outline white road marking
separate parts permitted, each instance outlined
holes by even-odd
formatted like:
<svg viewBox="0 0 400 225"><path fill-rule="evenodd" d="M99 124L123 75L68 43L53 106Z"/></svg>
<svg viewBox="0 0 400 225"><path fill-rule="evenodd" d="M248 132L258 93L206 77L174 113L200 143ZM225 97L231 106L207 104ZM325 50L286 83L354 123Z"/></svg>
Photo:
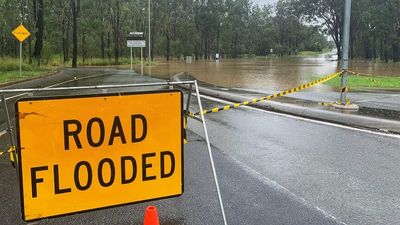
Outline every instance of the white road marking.
<svg viewBox="0 0 400 225"><path fill-rule="evenodd" d="M243 108L266 113L275 115L304 121L319 124L335 127L345 129L362 132L377 135L394 138L399 138L400 140L400 135L395 134L385 133L369 130L343 125L330 122L322 121L291 115L275 112L270 111L257 108L248 106L240 106ZM228 101L209 96L201 95L202 98L217 102L219 102L225 104L233 104L233 102Z"/></svg>
<svg viewBox="0 0 400 225"><path fill-rule="evenodd" d="M275 181L272 180L243 163L230 155L229 158L230 158L235 162L245 171L254 177L258 180L267 185L274 188L282 193L283 193L289 196L293 200L300 203L306 207L315 209L325 216L327 218L329 218L340 224L345 225L347 224L343 222L339 220L339 219L325 211L319 207L318 206L314 206L308 202L303 198L298 196L297 195L281 185Z"/></svg>

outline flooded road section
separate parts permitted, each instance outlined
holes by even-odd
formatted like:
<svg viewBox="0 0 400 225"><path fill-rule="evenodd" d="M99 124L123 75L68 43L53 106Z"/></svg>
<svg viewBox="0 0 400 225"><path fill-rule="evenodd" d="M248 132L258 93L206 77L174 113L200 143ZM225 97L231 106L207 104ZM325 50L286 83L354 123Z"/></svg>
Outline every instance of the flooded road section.
<svg viewBox="0 0 400 225"><path fill-rule="evenodd" d="M179 72L187 72L199 80L212 84L232 88L247 88L269 90L281 90L291 88L335 72L339 70L338 63L325 55L321 55L313 57L262 57L242 59L223 59L219 61L195 61L191 64L187 64L183 61L167 61L159 59L155 65L150 68L146 67L143 72L157 77L166 78ZM353 62L350 67L357 72L390 76L400 75L400 65L388 64L380 64L361 62ZM331 87L324 85L320 85L311 89L314 91L332 91ZM140 71L140 66L137 66L135 70Z"/></svg>

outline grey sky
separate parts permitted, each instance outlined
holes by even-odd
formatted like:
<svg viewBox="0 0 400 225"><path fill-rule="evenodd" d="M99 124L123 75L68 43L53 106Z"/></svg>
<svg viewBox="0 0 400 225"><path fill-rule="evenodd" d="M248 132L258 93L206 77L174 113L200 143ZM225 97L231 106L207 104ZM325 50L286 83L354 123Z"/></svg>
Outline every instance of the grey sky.
<svg viewBox="0 0 400 225"><path fill-rule="evenodd" d="M261 5L268 4L273 4L277 2L279 0L252 0L253 3L256 3Z"/></svg>

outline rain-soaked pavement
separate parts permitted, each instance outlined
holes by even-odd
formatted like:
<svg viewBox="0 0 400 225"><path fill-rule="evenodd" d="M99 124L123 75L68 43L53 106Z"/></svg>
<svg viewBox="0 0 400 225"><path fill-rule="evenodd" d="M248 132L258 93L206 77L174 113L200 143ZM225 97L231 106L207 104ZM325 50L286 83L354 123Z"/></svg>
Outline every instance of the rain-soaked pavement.
<svg viewBox="0 0 400 225"><path fill-rule="evenodd" d="M206 116L222 192L229 224L397 224L400 220L400 187L399 182L400 138L382 135L306 121L249 109L239 109ZM156 204L160 209L161 224L222 224L221 218L206 151L201 124L193 120L189 120L189 144L185 146L185 194L178 198L101 210L52 219L38 221L31 224L141 224L145 207L150 204ZM99 84L125 84L131 82L147 82L155 79L125 71L79 71L69 70L63 75L16 86L21 88L25 85L46 87L57 82L69 81L60 86L92 85ZM23 224L19 214L18 186L15 172L10 166L6 157L0 157L0 199L2 203L0 213L0 224ZM204 100L205 109L211 107L218 103ZM6 138L0 138L0 149L5 148ZM56 95L66 94L70 95L81 94L76 92L63 92ZM100 75L87 79L79 80L83 76ZM195 100L192 100L192 111L196 111ZM100 93L109 92L113 90L96 90ZM132 88L118 91L133 91Z"/></svg>

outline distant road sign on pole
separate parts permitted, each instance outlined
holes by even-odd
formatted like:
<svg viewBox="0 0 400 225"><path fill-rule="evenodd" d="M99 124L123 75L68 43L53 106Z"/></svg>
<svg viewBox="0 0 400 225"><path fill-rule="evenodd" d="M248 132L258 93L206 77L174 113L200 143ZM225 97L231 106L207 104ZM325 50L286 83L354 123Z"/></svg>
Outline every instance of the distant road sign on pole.
<svg viewBox="0 0 400 225"><path fill-rule="evenodd" d="M22 76L22 42L26 40L31 34L21 23L17 28L12 31L12 33L16 39L20 42L20 76Z"/></svg>
<svg viewBox="0 0 400 225"><path fill-rule="evenodd" d="M124 204L177 196L183 194L183 115L182 92L175 90L140 93L130 93L89 96L22 99L16 102L18 143L19 149L18 153L21 193L21 208L23 217L26 221Z"/></svg>
<svg viewBox="0 0 400 225"><path fill-rule="evenodd" d="M131 48L131 70L133 70L133 63L132 48L141 48L141 74L143 74L143 56L142 52L144 47L146 47L146 42L143 36L144 33L142 32L131 32L128 34L127 41L127 47Z"/></svg>
<svg viewBox="0 0 400 225"><path fill-rule="evenodd" d="M141 48L146 47L146 41L144 40L127 40L127 47L134 48Z"/></svg>
<svg viewBox="0 0 400 225"><path fill-rule="evenodd" d="M192 62L192 56L186 56L186 62L187 64L191 64Z"/></svg>

